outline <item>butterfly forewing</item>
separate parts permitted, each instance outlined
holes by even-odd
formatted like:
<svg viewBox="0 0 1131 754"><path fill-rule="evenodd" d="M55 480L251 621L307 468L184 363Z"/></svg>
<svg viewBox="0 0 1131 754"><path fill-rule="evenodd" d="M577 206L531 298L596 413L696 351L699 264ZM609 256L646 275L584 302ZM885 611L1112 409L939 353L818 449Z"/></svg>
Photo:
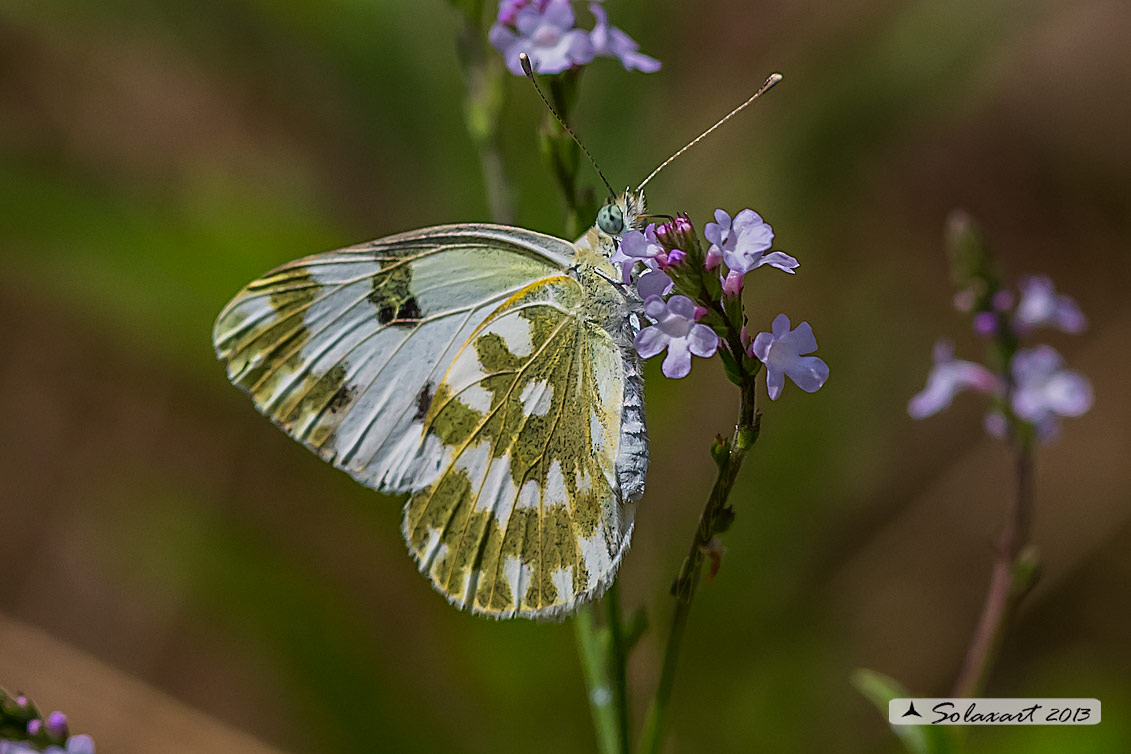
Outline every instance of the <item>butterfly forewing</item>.
<svg viewBox="0 0 1131 754"><path fill-rule="evenodd" d="M456 604L488 615L547 617L563 614L602 591L614 575L631 533L634 505L622 496L616 472L625 381L622 352L608 332L585 317L590 298L575 279L561 275L533 283L504 303L482 324L452 362L426 418L426 429L446 450L441 472L432 484L412 496L406 509L405 534L413 553L438 589Z"/></svg>
<svg viewBox="0 0 1131 754"><path fill-rule="evenodd" d="M566 242L536 233L497 226L460 225L427 229L292 262L250 284L222 311L214 329L214 343L232 381L249 393L258 408L294 437L368 486L395 493L415 488L436 465L435 450L422 443L421 425L432 396L457 350L491 311L530 282L561 272L571 248Z"/></svg>

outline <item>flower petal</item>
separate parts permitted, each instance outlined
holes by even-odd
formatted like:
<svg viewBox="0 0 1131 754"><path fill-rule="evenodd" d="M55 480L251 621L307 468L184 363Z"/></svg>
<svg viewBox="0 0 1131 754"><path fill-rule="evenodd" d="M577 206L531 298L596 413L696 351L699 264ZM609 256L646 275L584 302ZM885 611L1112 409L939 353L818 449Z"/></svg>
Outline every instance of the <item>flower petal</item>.
<svg viewBox="0 0 1131 754"><path fill-rule="evenodd" d="M695 304L691 299L683 295L675 295L670 298L667 303L667 311L670 316L677 316L689 320L694 320Z"/></svg>
<svg viewBox="0 0 1131 754"><path fill-rule="evenodd" d="M776 339L780 339L789 334L791 326L788 316L782 313L775 317L772 323L771 330Z"/></svg>
<svg viewBox="0 0 1131 754"><path fill-rule="evenodd" d="M660 296L665 295L671 291L675 284L665 272L658 270L650 270L641 275L636 284L638 293L641 297L646 299L653 296Z"/></svg>
<svg viewBox="0 0 1131 754"><path fill-rule="evenodd" d="M634 339L634 345L638 353L642 359L649 359L657 355L666 348L670 339L657 327L651 326L642 329L637 333Z"/></svg>
<svg viewBox="0 0 1131 754"><path fill-rule="evenodd" d="M771 400L777 400L780 396L784 387L785 376L783 372L771 368L767 365L766 372L766 382L768 395Z"/></svg>
<svg viewBox="0 0 1131 754"><path fill-rule="evenodd" d="M755 266L770 266L790 274L795 274L794 271L799 265L798 261L793 257L781 251L776 251L762 255L757 262Z"/></svg>
<svg viewBox="0 0 1131 754"><path fill-rule="evenodd" d="M700 323L693 326L687 338L689 350L693 354L702 358L712 357L716 352L719 346L719 338L712 328L707 325Z"/></svg>
<svg viewBox="0 0 1131 754"><path fill-rule="evenodd" d="M659 295L645 296L644 306L645 312L648 317L655 321L659 321L665 314L667 310L667 306Z"/></svg>
<svg viewBox="0 0 1131 754"><path fill-rule="evenodd" d="M691 354L685 339L672 339L668 346L668 354L662 364L662 371L665 376L674 379L681 379L689 374L691 367Z"/></svg>
<svg viewBox="0 0 1131 754"><path fill-rule="evenodd" d="M826 363L818 357L812 356L803 356L785 372L797 386L807 393L814 393L823 386L829 377L829 369Z"/></svg>
<svg viewBox="0 0 1131 754"><path fill-rule="evenodd" d="M810 353L818 349L817 343L811 327L807 321L803 321L797 327L787 334L779 339L782 344L787 346L791 352L798 355Z"/></svg>

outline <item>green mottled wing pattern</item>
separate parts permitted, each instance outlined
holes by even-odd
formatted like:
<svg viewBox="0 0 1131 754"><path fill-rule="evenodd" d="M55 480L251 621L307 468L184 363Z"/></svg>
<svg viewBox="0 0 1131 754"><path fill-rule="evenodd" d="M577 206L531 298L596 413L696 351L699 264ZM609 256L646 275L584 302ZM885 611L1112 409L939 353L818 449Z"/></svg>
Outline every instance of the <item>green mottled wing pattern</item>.
<svg viewBox="0 0 1131 754"><path fill-rule="evenodd" d="M623 351L609 331L593 321L594 297L574 277L558 276L535 282L506 301L483 322L452 362L426 417L426 428L446 449L439 476L409 499L403 528L411 550L436 587L455 604L495 617L563 615L600 593L612 578L630 538L635 504L623 495L616 471L626 382Z"/></svg>

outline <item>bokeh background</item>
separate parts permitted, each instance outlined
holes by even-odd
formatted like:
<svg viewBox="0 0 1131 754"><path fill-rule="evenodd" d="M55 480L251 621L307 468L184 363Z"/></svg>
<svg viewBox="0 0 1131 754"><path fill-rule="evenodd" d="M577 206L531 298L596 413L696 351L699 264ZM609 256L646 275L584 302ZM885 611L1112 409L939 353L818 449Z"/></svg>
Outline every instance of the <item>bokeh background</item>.
<svg viewBox="0 0 1131 754"><path fill-rule="evenodd" d="M587 751L594 745L570 626L490 622L453 611L416 571L399 537L400 503L365 490L276 431L225 378L209 344L212 318L243 283L288 259L427 224L488 218L477 159L462 123L456 11L440 0L6 2L0 3L0 465L0 686L23 690L95 736L102 752ZM1094 728L977 728L969 741L981 753L1131 751L1131 464L1131 351L1131 52L1131 9L1124 0L1009 0L654 3L610 0L609 14L665 66L649 77L601 60L586 72L574 122L615 186L632 183L779 69L786 79L772 94L664 173L649 189L653 210L690 212L700 228L715 207L759 209L802 265L795 278L761 270L750 278L746 301L760 330L780 311L812 322L832 379L812 397L790 387L765 413L762 438L740 481L725 566L694 607L676 691L669 751L897 752L887 725L848 682L855 667L885 671L924 696L947 693L984 596L994 538L1011 484L1008 452L981 434L979 401L966 395L946 414L918 424L906 418L905 400L923 385L936 337L954 337L960 356L979 357L982 347L953 310L941 235L947 211L960 206L977 216L1009 274L1046 272L1080 301L1092 324L1084 337L1048 337L1096 386L1096 407L1039 452L1036 537L1045 572L1010 633L988 696L1100 697L1105 720ZM667 381L649 364L648 403L654 461L621 585L627 608L646 607L655 627L633 656L630 674L638 720L656 679L669 582L688 543L712 475L708 443L731 424L737 401L716 363L700 363L686 381ZM537 157L535 130L542 108L524 80L508 81L503 146L524 226L560 232L563 208Z"/></svg>

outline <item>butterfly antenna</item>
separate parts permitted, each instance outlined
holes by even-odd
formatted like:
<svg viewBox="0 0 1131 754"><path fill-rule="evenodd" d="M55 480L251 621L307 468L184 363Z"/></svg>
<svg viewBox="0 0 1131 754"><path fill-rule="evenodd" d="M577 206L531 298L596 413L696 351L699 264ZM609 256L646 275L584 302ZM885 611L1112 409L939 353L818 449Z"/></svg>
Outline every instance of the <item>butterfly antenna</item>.
<svg viewBox="0 0 1131 754"><path fill-rule="evenodd" d="M667 166L718 128L751 104L760 96L782 80L783 76L779 73L775 73L768 77L759 89L748 99L679 150L661 164L636 188L638 194L643 188L650 181Z"/></svg>
<svg viewBox="0 0 1131 754"><path fill-rule="evenodd" d="M547 98L536 81L528 55L520 52L519 58L521 67L545 105L562 127L585 154L611 195L612 199L616 201L617 195L607 180L593 157L575 133L564 121Z"/></svg>

